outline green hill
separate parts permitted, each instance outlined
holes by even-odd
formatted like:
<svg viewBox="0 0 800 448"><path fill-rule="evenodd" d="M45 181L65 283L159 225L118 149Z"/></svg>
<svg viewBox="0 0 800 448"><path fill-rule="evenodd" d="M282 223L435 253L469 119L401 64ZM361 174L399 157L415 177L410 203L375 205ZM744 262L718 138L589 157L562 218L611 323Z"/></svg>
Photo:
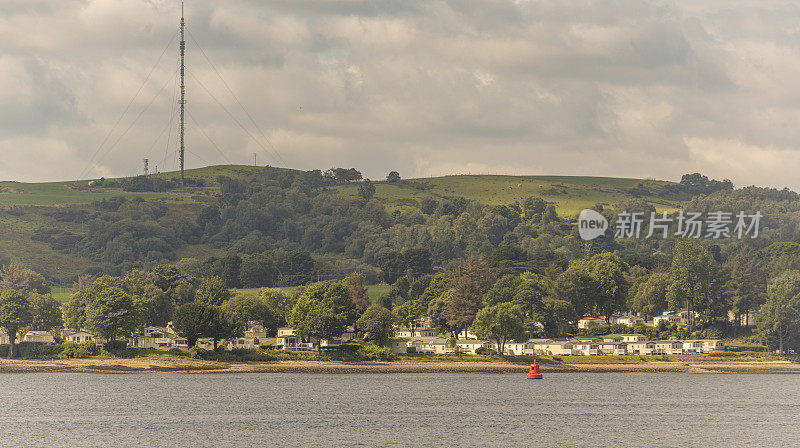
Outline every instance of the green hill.
<svg viewBox="0 0 800 448"><path fill-rule="evenodd" d="M514 176L492 175L456 175L450 176L412 179L394 183L374 182L377 189L375 197L395 208L415 203L424 198L462 197L487 205L505 205L532 196L539 197L555 205L560 216L572 216L580 210L600 203L607 207L639 196L655 206L659 210L672 210L690 197L670 195L666 190L667 185L677 185L672 182L623 178L576 176ZM14 206L52 206L84 204L117 196L130 198L159 199L169 202L191 202L195 198L215 194L220 190L216 180L221 176L247 180L259 172L260 167L227 165L187 170L185 176L191 179L201 179L206 186L178 188L165 193L141 192L128 192L118 188L89 187L91 180L41 183L0 182L0 207L6 208ZM358 193L358 183L332 187L344 196L356 197ZM152 175L165 180L178 178L178 172L168 172Z"/></svg>
<svg viewBox="0 0 800 448"><path fill-rule="evenodd" d="M76 241L92 236L90 220L102 211L92 203L117 197L140 198L164 208L163 213L148 225L158 222L162 233L178 232L177 227L193 226L203 207L219 202L222 194L218 180L221 176L240 181L240 185L264 182L264 167L242 166L212 166L185 171L191 186L170 188L165 192L123 191L124 179L107 179L100 185L94 180L36 183L0 182L0 263L17 262L41 272L57 284L68 285L78 274L102 268L100 257L114 259L108 248L92 248ZM487 206L515 204L529 197L538 197L553 205L560 216L571 220L579 210L599 204L609 207L638 197L659 210L673 210L689 199L689 195L679 193L679 184L661 181L618 178L563 176L458 175L441 177L410 179L392 183L375 182L375 197L388 213L419 207L426 198L440 201L460 197ZM163 251L150 253L146 247L128 262L115 264L120 269L156 263L169 253L168 259L222 257L232 248L217 238L197 237ZM303 240L302 245L320 256L335 252L333 264L338 266L356 262L349 259L343 243L335 250L309 242ZM343 203L358 199L359 182L323 187L328 195L341 198ZM126 251L128 246L155 243L140 243L145 239L140 228L114 244L114 251ZM300 171L285 169L271 169L270 176L291 179ZM325 223L324 214L314 219L321 231L341 232ZM179 177L175 171L151 176L166 181ZM260 243L275 247L277 241L267 238ZM298 241L276 247L294 247L302 243ZM138 211L129 216L135 224ZM373 256L359 255L362 261ZM106 229L98 226L94 232ZM304 238L315 238L313 233ZM290 188L288 184L278 188Z"/></svg>

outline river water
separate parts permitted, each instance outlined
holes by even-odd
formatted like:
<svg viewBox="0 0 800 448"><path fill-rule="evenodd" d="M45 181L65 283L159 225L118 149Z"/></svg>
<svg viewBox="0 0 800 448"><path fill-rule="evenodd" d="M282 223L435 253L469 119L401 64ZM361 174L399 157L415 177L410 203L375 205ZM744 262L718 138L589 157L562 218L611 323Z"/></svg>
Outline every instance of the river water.
<svg viewBox="0 0 800 448"><path fill-rule="evenodd" d="M353 375L278 374L85 374L45 373L37 374L0 374L0 445L12 447L236 447L393 446L412 448L424 446L593 447L616 446L645 447L761 447L800 446L800 375L620 374L546 374L545 380L526 380L518 375L484 374L375 374Z"/></svg>

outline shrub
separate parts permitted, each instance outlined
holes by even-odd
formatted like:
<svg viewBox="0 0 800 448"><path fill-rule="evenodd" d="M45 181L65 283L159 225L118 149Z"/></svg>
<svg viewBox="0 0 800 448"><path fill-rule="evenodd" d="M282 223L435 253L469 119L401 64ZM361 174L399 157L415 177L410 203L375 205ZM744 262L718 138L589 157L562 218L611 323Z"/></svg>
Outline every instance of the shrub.
<svg viewBox="0 0 800 448"><path fill-rule="evenodd" d="M79 344L71 342L65 342L61 351L57 357L64 359L73 358L85 358L100 355L100 348L93 342L86 342Z"/></svg>
<svg viewBox="0 0 800 448"><path fill-rule="evenodd" d="M322 352L323 357L333 360L353 362L362 360L363 358L362 348L363 348L361 343L353 341L349 341L338 346L328 347L323 347Z"/></svg>
<svg viewBox="0 0 800 448"><path fill-rule="evenodd" d="M103 348L111 352L114 352L123 350L127 348L127 341L124 341L117 340L113 341L110 341L105 343Z"/></svg>
<svg viewBox="0 0 800 448"><path fill-rule="evenodd" d="M416 347L412 346L408 346L406 349L406 353L410 354L414 354L417 353Z"/></svg>
<svg viewBox="0 0 800 448"><path fill-rule="evenodd" d="M21 359L56 359L63 348L60 344L48 344L33 342L21 342L17 344L17 356ZM10 346L8 345L0 345L0 357L7 357Z"/></svg>
<svg viewBox="0 0 800 448"><path fill-rule="evenodd" d="M374 344L367 344L361 347L360 353L363 360L374 360L389 361L395 358L393 354L392 354L390 349L387 347L378 346Z"/></svg>

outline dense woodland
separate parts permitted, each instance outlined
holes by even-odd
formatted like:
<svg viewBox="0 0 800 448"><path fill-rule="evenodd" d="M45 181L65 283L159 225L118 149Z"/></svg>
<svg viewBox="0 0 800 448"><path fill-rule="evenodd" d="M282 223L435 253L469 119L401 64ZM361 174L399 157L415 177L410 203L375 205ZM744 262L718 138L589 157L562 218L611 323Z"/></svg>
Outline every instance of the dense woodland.
<svg viewBox="0 0 800 448"><path fill-rule="evenodd" d="M685 175L681 183L672 185L663 195L692 194L682 209L689 211L761 212L764 216L758 238L706 240L688 238L616 239L610 234L586 244L578 237L574 220L558 216L554 205L535 197L502 206L487 206L459 197L427 198L390 209L374 198L375 185L353 169L302 172L267 167L251 179L219 178L220 194L195 214L177 213L158 201L114 199L95 203L91 211L67 209L52 212L58 221L86 223L87 234L40 230L35 237L62 251L75 251L96 260L98 268L78 282L68 308L69 324L76 328L85 323L81 302L85 284L104 290L112 286L147 304L137 315L138 323L163 324L192 303L224 308L229 288L310 285L291 297L266 288L268 316L261 319L271 327L288 323L305 329L300 313L312 317L315 305L303 301L309 295L316 304L328 301L331 322L317 324L334 331L353 323L368 308L362 285L383 282L394 285L377 303L397 320L412 325L425 315L443 332L456 335L469 328L491 337L492 320L512 319L515 333L510 337L559 336L574 332L576 320L585 315L608 316L629 311L649 318L666 310L686 310L692 318L692 324L682 329L660 329L662 336L713 337L735 334L772 297L796 300L795 288L800 264L800 197L793 191L753 187L734 189L730 181L715 181L699 174ZM790 319L770 330L760 322L762 339L780 348L797 345L795 322ZM597 204L594 208L612 221L619 211L651 213L656 207L641 198L618 204ZM202 243L225 251L227 256L198 259L176 257L182 246ZM359 181L358 197L342 197L329 189L333 185ZM412 188L426 188L392 173L386 182L404 182ZM319 338L319 330L300 330L306 336ZM728 318L729 311L738 318L733 325Z"/></svg>

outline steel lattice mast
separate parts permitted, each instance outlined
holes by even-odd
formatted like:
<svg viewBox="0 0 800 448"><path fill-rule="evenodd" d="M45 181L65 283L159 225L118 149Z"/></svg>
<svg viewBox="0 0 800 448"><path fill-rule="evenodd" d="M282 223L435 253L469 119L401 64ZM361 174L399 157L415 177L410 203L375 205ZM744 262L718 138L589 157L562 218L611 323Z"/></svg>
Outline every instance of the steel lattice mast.
<svg viewBox="0 0 800 448"><path fill-rule="evenodd" d="M183 3L182 1L180 27L180 78L180 98L179 102L180 108L180 121L179 125L180 139L180 149L179 154L181 186L185 184L184 173L185 150L184 139L184 119L185 97L185 86L184 75L185 69L184 65L185 51L185 47L184 30L185 24L183 8Z"/></svg>

